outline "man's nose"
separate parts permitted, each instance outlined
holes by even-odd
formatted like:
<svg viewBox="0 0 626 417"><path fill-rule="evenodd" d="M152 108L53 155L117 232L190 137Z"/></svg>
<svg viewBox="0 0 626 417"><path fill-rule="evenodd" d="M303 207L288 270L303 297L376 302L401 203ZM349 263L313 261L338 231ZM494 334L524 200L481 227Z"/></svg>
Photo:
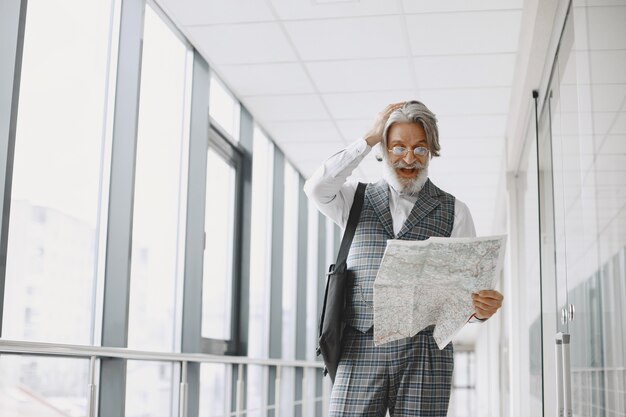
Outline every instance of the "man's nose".
<svg viewBox="0 0 626 417"><path fill-rule="evenodd" d="M412 150L409 150L406 155L405 154L404 160L407 164L411 164L416 161L417 158Z"/></svg>

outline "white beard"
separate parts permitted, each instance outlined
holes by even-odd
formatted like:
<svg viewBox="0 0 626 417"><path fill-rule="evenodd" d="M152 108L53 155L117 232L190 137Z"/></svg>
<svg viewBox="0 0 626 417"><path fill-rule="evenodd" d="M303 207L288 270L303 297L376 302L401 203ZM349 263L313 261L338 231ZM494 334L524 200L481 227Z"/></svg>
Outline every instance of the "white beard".
<svg viewBox="0 0 626 417"><path fill-rule="evenodd" d="M427 158L423 168L420 168L418 175L414 179L399 178L395 169L389 161L388 159L383 159L383 178L397 191L406 194L417 194L421 190L428 179L428 170L429 160Z"/></svg>

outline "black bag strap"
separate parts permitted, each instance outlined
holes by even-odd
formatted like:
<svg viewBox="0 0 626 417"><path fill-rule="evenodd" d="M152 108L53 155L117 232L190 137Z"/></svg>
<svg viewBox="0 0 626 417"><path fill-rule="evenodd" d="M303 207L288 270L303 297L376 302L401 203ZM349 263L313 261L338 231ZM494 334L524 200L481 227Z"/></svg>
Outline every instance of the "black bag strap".
<svg viewBox="0 0 626 417"><path fill-rule="evenodd" d="M346 262L349 251L360 216L364 201L365 191L367 184L363 183L359 183L357 187L352 206L350 211L347 225L344 233L335 265L338 267Z"/></svg>

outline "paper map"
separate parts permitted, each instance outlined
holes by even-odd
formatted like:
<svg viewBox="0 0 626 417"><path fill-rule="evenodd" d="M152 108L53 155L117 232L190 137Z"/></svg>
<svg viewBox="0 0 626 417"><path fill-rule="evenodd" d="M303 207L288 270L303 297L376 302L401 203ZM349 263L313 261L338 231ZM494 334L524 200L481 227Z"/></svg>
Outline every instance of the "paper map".
<svg viewBox="0 0 626 417"><path fill-rule="evenodd" d="M373 296L374 318L374 343L378 345L403 338L413 336L430 325L435 325L433 335L439 349L443 349L466 323L468 319L475 311L470 294L485 289L493 289L502 268L506 240L506 236L492 236L472 238L447 238L435 237L422 241L388 240L387 247L374 283Z"/></svg>

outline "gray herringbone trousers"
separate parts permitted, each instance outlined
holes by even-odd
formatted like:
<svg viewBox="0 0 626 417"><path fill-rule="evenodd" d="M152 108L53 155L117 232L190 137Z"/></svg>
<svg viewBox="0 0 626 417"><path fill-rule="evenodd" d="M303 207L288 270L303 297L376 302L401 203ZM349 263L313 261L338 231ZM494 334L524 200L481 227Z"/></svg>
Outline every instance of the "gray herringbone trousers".
<svg viewBox="0 0 626 417"><path fill-rule="evenodd" d="M344 346L331 396L329 417L384 417L388 408L391 417L417 416L422 417L446 417L450 394L454 362L452 343L440 352L432 336L432 326L413 337L387 343L378 347L374 346L372 328L366 333L362 333L348 326L346 330Z"/></svg>

